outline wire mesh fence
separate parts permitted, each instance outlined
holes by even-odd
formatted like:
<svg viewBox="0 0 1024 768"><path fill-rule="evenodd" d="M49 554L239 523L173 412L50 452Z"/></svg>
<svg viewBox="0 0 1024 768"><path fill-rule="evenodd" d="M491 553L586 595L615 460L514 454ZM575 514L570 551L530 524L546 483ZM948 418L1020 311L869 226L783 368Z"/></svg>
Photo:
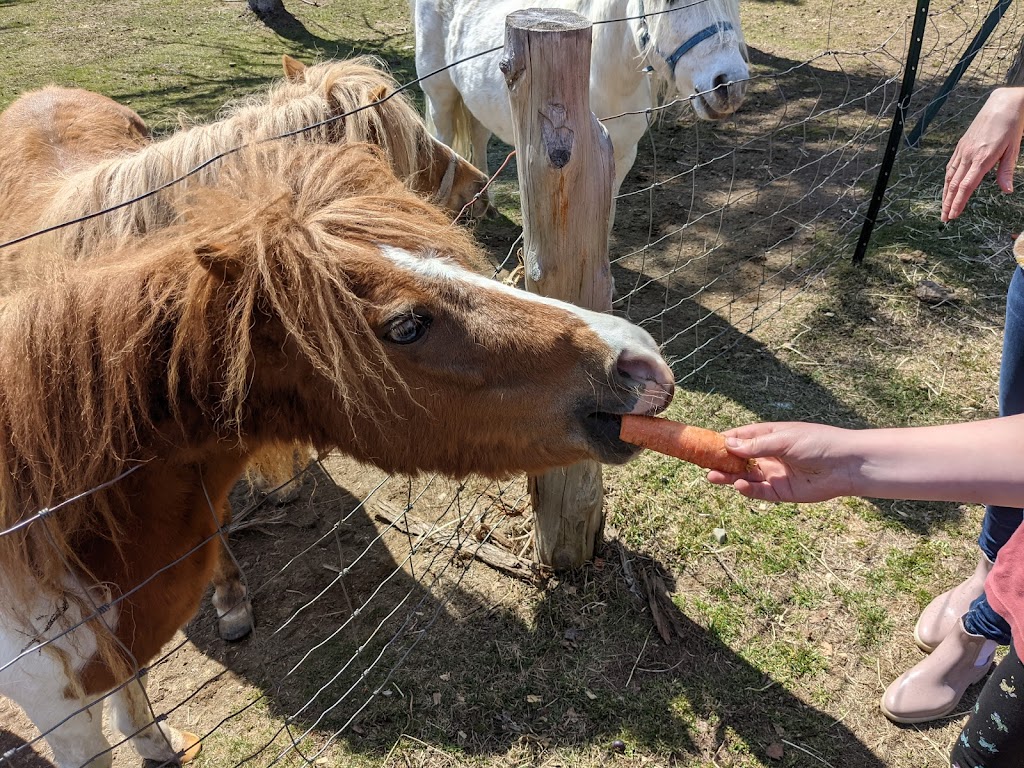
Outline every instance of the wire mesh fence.
<svg viewBox="0 0 1024 768"><path fill-rule="evenodd" d="M247 642L233 647L216 636L214 611L207 606L160 655L134 669L149 680L146 707L153 719L194 731L220 766L340 764L349 739L386 740L419 708L466 707L466 701L442 702L430 681L459 675L456 641L435 642L441 630L471 620L494 623L495 663L515 663L514 652L499 642L504 610L493 596L503 591L512 602L552 576L532 566L528 495L524 483L391 477L334 454L317 461L292 480L299 495L279 511L241 487L234 496L235 524L226 533L256 608L256 630ZM682 386L714 387L744 336L770 322L818 278L848 259L880 161L902 75L911 15L900 11L884 40L865 40L835 7L820 23L829 27L829 45L799 60L777 57L748 32L753 68L747 103L736 117L722 125L701 124L681 104L655 110L636 165L621 191L611 249L617 290L615 309L647 329L662 344ZM902 147L883 211L883 223L904 220L920 207L937 212L945 159L967 119L1003 79L1020 45L1019 3L1013 4L917 147ZM954 1L932 7L910 123L914 124L968 44L989 9ZM101 616L125 597L96 602L78 621L55 620L9 659L0 659L0 676L74 631L81 622ZM0 765L28 765L50 734L83 712L75 709L0 755ZM59 518L59 503L0 534L14 537L28 526ZM997 238L982 259L997 264L1011 246ZM501 262L516 243L515 236L496 239L495 262ZM510 732L522 727L504 713L492 714ZM115 750L134 733L111 738ZM485 553L493 545L505 552L504 559ZM171 564L154 564L153 576Z"/></svg>
<svg viewBox="0 0 1024 768"><path fill-rule="evenodd" d="M775 58L751 38L753 69L748 98L740 113L725 127L703 124L688 115L680 119L662 117L641 146L640 172L626 183L618 204L633 226L618 232L613 257L620 294L615 305L653 333L675 359L681 382L698 375L719 355L728 355L739 337L771 319L811 279L850 257L879 168L903 73L912 13L893 18L888 38L865 44L837 12L820 23L829 29L829 48L799 61ZM1015 23L1019 9L1015 3L931 124L920 147L901 146L880 219L883 223L901 220L909 206L934 209L936 226L945 162L965 125L993 88L1002 84L1020 43ZM932 4L916 88L907 122L908 132L915 126L984 19L988 8L955 4ZM997 248L1005 255L1009 241Z"/></svg>

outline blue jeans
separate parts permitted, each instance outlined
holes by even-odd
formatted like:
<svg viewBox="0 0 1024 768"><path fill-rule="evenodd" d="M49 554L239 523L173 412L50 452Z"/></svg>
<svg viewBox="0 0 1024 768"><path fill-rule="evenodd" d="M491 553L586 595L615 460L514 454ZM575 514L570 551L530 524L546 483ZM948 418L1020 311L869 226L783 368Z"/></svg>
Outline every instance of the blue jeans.
<svg viewBox="0 0 1024 768"><path fill-rule="evenodd" d="M999 379L999 408L1001 416L1024 413L1024 273L1019 266L1014 271L1007 296L1002 358ZM993 562L999 550L1009 539L1024 519L1024 512L1018 508L989 506L986 510L978 543L981 551ZM1010 627L989 605L983 593L973 604L963 620L964 628L970 633L984 636L1003 645L1010 644Z"/></svg>

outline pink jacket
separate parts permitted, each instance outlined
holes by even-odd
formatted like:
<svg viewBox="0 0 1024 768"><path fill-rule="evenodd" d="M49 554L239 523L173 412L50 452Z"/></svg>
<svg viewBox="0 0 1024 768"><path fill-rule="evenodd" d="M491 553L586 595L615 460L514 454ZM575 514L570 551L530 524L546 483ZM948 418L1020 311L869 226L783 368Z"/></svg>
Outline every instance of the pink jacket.
<svg viewBox="0 0 1024 768"><path fill-rule="evenodd" d="M1024 525L1020 525L1010 539L999 551L996 562L985 583L986 596L991 607L1011 625L1013 643L1018 656L1024 659Z"/></svg>

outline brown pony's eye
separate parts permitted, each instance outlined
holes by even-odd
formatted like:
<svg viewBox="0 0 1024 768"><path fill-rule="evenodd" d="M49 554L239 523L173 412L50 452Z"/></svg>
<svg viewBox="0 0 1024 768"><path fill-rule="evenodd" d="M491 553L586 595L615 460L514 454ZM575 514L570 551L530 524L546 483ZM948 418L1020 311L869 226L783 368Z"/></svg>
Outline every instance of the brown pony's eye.
<svg viewBox="0 0 1024 768"><path fill-rule="evenodd" d="M421 338L431 323L431 318L413 313L400 316L392 321L384 335L384 340L399 344L410 344Z"/></svg>

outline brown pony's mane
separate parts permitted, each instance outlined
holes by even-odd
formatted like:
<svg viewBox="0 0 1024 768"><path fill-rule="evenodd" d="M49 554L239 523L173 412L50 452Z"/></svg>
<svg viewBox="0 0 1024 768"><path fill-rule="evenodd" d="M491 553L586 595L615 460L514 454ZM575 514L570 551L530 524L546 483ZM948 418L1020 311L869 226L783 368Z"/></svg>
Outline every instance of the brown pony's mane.
<svg viewBox="0 0 1024 768"><path fill-rule="evenodd" d="M418 175L426 169L434 147L422 119L404 93L393 93L399 86L376 58L366 56L342 61L330 61L306 67L272 85L267 93L235 102L216 122L191 125L138 151L99 163L56 182L46 211L35 219L36 229L67 221L133 198L161 186L224 151L319 123L391 96L374 107L366 108L295 135L294 140L318 143L367 142L381 146L396 175L415 187ZM82 224L61 229L28 245L38 255L55 252L70 254L90 253L111 235L122 236L151 231L171 223L173 215L168 195L158 194ZM216 161L187 179L184 184L201 187L213 183L221 167Z"/></svg>
<svg viewBox="0 0 1024 768"><path fill-rule="evenodd" d="M286 348L333 388L323 406L369 417L387 407L387 389L403 385L363 315L363 300L353 291L353 275L380 261L381 243L417 252L438 249L457 258L472 258L475 245L440 211L403 186L376 149L362 145L298 146L272 142L231 157L216 185L179 198L181 224L103 251L85 261L57 261L47 279L6 299L0 309L0 531L70 497L106 483L138 462L200 461L204 450L227 445L243 453L258 449L261 441L299 439L303 435L275 434L252 413L250 393L255 377L267 374L255 362L263 351L253 329L269 327L277 333L275 350ZM123 526L146 513L144 500L133 508L119 493L124 483L56 511L52 517L0 538L0 561L12 600L42 591L67 596L67 563L89 579L79 556L92 536L117 541Z"/></svg>

